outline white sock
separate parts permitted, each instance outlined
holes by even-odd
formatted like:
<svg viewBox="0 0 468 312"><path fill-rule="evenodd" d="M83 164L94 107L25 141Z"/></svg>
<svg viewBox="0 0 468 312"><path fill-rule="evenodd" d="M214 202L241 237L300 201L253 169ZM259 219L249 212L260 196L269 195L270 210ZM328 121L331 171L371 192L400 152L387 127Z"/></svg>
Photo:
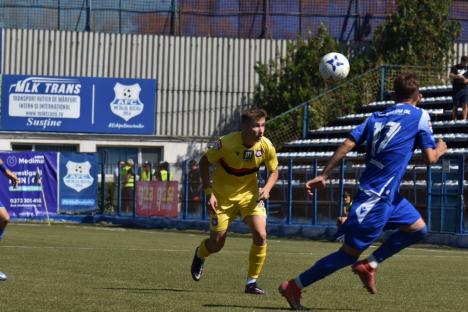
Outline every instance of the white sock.
<svg viewBox="0 0 468 312"><path fill-rule="evenodd" d="M246 281L246 285L253 283L257 282L256 281L256 279L254 278L248 277Z"/></svg>
<svg viewBox="0 0 468 312"><path fill-rule="evenodd" d="M299 277L297 277L293 279L296 285L301 289L305 288L304 287L301 282Z"/></svg>
<svg viewBox="0 0 468 312"><path fill-rule="evenodd" d="M367 259L368 262L371 268L376 269L378 267L378 263L374 256L372 255L370 255Z"/></svg>

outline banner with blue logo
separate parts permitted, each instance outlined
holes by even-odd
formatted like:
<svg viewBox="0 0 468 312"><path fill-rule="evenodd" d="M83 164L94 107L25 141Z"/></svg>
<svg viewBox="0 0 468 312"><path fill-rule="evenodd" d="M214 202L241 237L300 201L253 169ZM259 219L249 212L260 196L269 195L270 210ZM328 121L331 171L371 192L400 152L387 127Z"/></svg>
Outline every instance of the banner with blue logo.
<svg viewBox="0 0 468 312"><path fill-rule="evenodd" d="M97 209L98 205L97 201L98 193L98 159L96 154L60 153L60 182L59 186L60 212L82 212Z"/></svg>
<svg viewBox="0 0 468 312"><path fill-rule="evenodd" d="M0 130L14 131L88 133L146 134L155 134L156 93L156 79L136 79L69 77L34 76L18 75L2 75L2 101Z"/></svg>
<svg viewBox="0 0 468 312"><path fill-rule="evenodd" d="M12 217L43 217L47 215L54 215L58 213L57 192L57 153L53 152L0 152L0 157L8 168L19 177L20 184L14 189L10 181L5 175L0 173L0 199L1 201Z"/></svg>

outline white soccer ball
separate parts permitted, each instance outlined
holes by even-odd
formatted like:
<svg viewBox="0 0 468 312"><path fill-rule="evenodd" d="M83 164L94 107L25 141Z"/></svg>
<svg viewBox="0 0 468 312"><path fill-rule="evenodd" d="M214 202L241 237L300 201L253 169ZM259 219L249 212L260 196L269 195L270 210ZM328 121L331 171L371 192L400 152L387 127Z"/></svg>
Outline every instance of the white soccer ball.
<svg viewBox="0 0 468 312"><path fill-rule="evenodd" d="M331 52L322 57L319 66L319 71L322 77L326 80L332 79L335 80L339 80L343 79L347 77L350 69L349 61L344 55L336 52Z"/></svg>

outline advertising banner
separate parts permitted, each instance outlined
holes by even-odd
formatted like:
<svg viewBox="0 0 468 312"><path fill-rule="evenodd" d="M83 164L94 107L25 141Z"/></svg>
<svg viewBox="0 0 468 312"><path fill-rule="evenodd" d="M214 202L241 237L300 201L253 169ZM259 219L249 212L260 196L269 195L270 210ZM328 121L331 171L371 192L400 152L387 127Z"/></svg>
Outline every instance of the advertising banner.
<svg viewBox="0 0 468 312"><path fill-rule="evenodd" d="M97 200L98 194L98 160L96 154L89 154L67 153L60 153L59 206L61 212L80 212L92 210L96 210L98 206Z"/></svg>
<svg viewBox="0 0 468 312"><path fill-rule="evenodd" d="M0 173L0 199L12 217L38 217L46 216L46 208L49 215L54 215L58 213L57 194L57 153L53 152L0 152L0 157L8 168L19 177L20 183L15 189L11 184L10 180Z"/></svg>
<svg viewBox="0 0 468 312"><path fill-rule="evenodd" d="M14 131L88 133L141 134L155 134L156 89L156 79L130 79L75 77L60 77L13 75L2 75L2 101L0 130Z"/></svg>
<svg viewBox="0 0 468 312"><path fill-rule="evenodd" d="M147 217L159 216L168 217L178 217L178 182L168 182L152 181L148 182L142 181L137 181L136 200L136 216Z"/></svg>

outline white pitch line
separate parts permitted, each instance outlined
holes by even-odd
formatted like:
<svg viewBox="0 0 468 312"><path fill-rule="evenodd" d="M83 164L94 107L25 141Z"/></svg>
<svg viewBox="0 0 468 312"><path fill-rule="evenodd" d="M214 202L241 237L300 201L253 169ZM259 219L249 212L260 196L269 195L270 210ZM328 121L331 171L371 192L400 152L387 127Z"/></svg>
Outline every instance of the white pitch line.
<svg viewBox="0 0 468 312"><path fill-rule="evenodd" d="M33 249L56 250L82 250L86 251L101 250L121 250L145 252L174 253L192 253L193 249L176 249L154 248L115 248L83 247L61 246L30 246L8 245L0 246L0 248ZM293 252L271 251L268 254L274 254L294 256L324 256L326 255L321 253L301 252ZM448 253L444 255L432 255L433 258L463 258L468 257L468 253L458 252L453 252L449 254L449 251L442 251ZM405 254L398 254L394 257L417 258L427 257L427 255L419 254L420 255L412 254L409 255ZM248 254L248 251L234 251L226 250L221 252L230 254L234 253L241 254ZM439 252L435 250L419 249L412 248L415 250L420 251Z"/></svg>

